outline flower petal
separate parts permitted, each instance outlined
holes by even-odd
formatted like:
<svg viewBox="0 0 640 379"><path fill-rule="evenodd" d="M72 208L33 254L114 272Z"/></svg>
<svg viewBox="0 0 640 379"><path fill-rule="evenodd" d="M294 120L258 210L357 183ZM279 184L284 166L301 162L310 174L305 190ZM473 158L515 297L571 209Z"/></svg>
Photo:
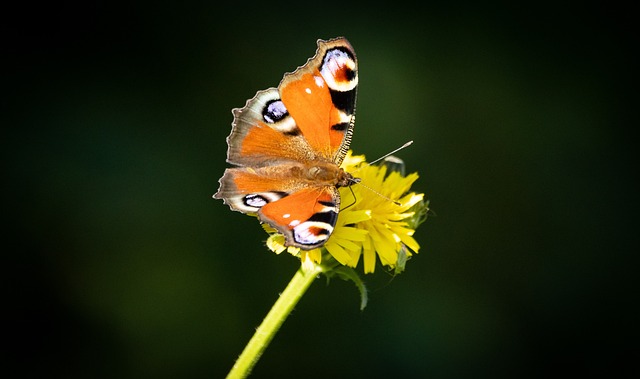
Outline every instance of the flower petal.
<svg viewBox="0 0 640 379"><path fill-rule="evenodd" d="M354 211L347 212L343 211L340 213L340 217L339 222L343 225L347 225L354 224L365 221L371 219L371 212L364 210Z"/></svg>
<svg viewBox="0 0 640 379"><path fill-rule="evenodd" d="M351 260L351 256L348 254L346 250L337 244L333 243L334 244L326 244L325 247L328 252L339 262L343 265L348 265L348 264Z"/></svg>

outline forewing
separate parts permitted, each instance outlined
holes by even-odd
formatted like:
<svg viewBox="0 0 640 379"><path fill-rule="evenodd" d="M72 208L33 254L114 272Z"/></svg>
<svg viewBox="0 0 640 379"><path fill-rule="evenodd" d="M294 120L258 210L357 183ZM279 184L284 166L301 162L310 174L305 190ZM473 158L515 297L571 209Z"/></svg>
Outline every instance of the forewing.
<svg viewBox="0 0 640 379"><path fill-rule="evenodd" d="M233 109L234 118L231 134L227 137L228 147L227 161L238 166L251 166L258 167L272 165L288 161L302 161L308 158L308 152L312 149L299 131L295 121L287 111L281 99L278 90L274 88L258 92L255 97L247 101L246 107Z"/></svg>
<svg viewBox="0 0 640 379"><path fill-rule="evenodd" d="M358 70L355 52L347 40L342 37L327 41L319 40L316 55L308 60L306 64L290 74L286 74L278 88L284 105L307 142L315 154L325 160L334 162L339 165L346 154L349 146L355 120L355 108L358 79Z"/></svg>

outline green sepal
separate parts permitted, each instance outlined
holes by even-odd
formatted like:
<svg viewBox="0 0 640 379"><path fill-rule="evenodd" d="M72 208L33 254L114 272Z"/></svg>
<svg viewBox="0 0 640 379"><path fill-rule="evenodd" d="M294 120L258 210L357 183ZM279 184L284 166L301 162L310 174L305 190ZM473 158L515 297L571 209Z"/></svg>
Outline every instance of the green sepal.
<svg viewBox="0 0 640 379"><path fill-rule="evenodd" d="M327 278L327 284L333 276L337 276L342 279L346 281L351 281L354 283L360 294L360 310L364 310L367 304L368 300L368 292L366 287L363 281L354 269L350 267L344 266L338 266L329 271L324 272Z"/></svg>

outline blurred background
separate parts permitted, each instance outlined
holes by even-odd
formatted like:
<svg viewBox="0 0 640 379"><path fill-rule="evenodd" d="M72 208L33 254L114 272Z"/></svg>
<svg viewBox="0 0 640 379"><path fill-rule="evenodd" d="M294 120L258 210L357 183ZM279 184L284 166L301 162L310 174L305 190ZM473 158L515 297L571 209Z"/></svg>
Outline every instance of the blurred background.
<svg viewBox="0 0 640 379"><path fill-rule="evenodd" d="M416 143L398 155L421 176L412 189L428 194L434 214L415 234L423 250L409 261L405 273L394 278L381 267L364 278L370 291L369 307L360 312L358 292L351 282L316 280L255 367L252 378L295 377L538 377L551 374L607 373L638 359L635 272L637 217L637 151L630 112L638 106L630 90L633 51L637 49L630 12L610 4L572 6L537 2L535 6L463 3L445 5L278 3L118 3L91 2L33 5L3 11L2 156L5 193L4 308L3 356L22 377L107 378L223 378L300 264L293 256L271 254L263 245L266 236L256 221L211 198L224 169L232 107L241 107L256 91L273 86L315 53L317 38L347 37L357 51L360 68L358 115L352 149L373 159L412 139Z"/></svg>

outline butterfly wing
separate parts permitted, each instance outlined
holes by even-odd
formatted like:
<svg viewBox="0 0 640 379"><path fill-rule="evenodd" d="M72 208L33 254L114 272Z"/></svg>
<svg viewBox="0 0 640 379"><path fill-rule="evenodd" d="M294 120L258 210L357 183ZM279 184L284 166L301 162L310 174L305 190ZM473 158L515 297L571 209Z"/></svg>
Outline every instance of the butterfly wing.
<svg viewBox="0 0 640 379"><path fill-rule="evenodd" d="M330 236L336 223L339 209L339 195L337 187L317 187L302 189L278 200L264 205L258 214L262 220L278 227L278 231L284 235L286 240L285 245L298 247L307 250L322 246Z"/></svg>
<svg viewBox="0 0 640 379"><path fill-rule="evenodd" d="M227 169L220 181L220 188L214 197L223 199L234 210L257 215L262 222L267 222L286 237L287 245L310 249L321 246L329 236L336 222L340 199L336 186L339 173L339 167L349 147L355 119L355 104L358 79L356 55L347 39L339 38L328 41L319 40L317 53L303 66L285 76L278 87L260 91L242 109L233 109L234 119L231 133L227 139L228 147L227 161L239 167ZM324 165L334 180L310 180L316 165Z"/></svg>
<svg viewBox="0 0 640 379"><path fill-rule="evenodd" d="M357 71L357 61L353 49L346 39L342 38L329 41L318 41L318 51L306 64L292 73L285 75L279 87L282 100L295 121L298 128L311 147L318 155L339 165L346 154L350 143L355 119L355 105L358 80Z"/></svg>
<svg viewBox="0 0 640 379"><path fill-rule="evenodd" d="M272 165L286 162L303 160L311 149L309 144L299 131L295 121L288 112L284 105L279 92L275 87L258 92L255 97L249 100L243 109L233 109L234 119L231 133L227 139L228 145L227 161L232 164L240 166L259 167Z"/></svg>
<svg viewBox="0 0 640 379"><path fill-rule="evenodd" d="M286 237L286 246L296 246L306 250L321 246L332 232L337 219L340 203L340 198L338 190L335 186L311 186L306 184L298 178L291 178L291 165L282 165L259 168L231 168L226 170L220 189L215 196L223 199L232 209L251 214L257 214L261 221L268 223Z"/></svg>
<svg viewBox="0 0 640 379"><path fill-rule="evenodd" d="M242 109L233 109L234 119L231 134L227 139L228 147L227 162L241 166L262 166L281 162L285 160L303 161L324 160L340 165L349 147L355 119L355 105L358 80L356 56L349 42L344 37L328 41L319 40L316 55L308 60L306 64L290 74L286 74L278 87L258 92Z"/></svg>

